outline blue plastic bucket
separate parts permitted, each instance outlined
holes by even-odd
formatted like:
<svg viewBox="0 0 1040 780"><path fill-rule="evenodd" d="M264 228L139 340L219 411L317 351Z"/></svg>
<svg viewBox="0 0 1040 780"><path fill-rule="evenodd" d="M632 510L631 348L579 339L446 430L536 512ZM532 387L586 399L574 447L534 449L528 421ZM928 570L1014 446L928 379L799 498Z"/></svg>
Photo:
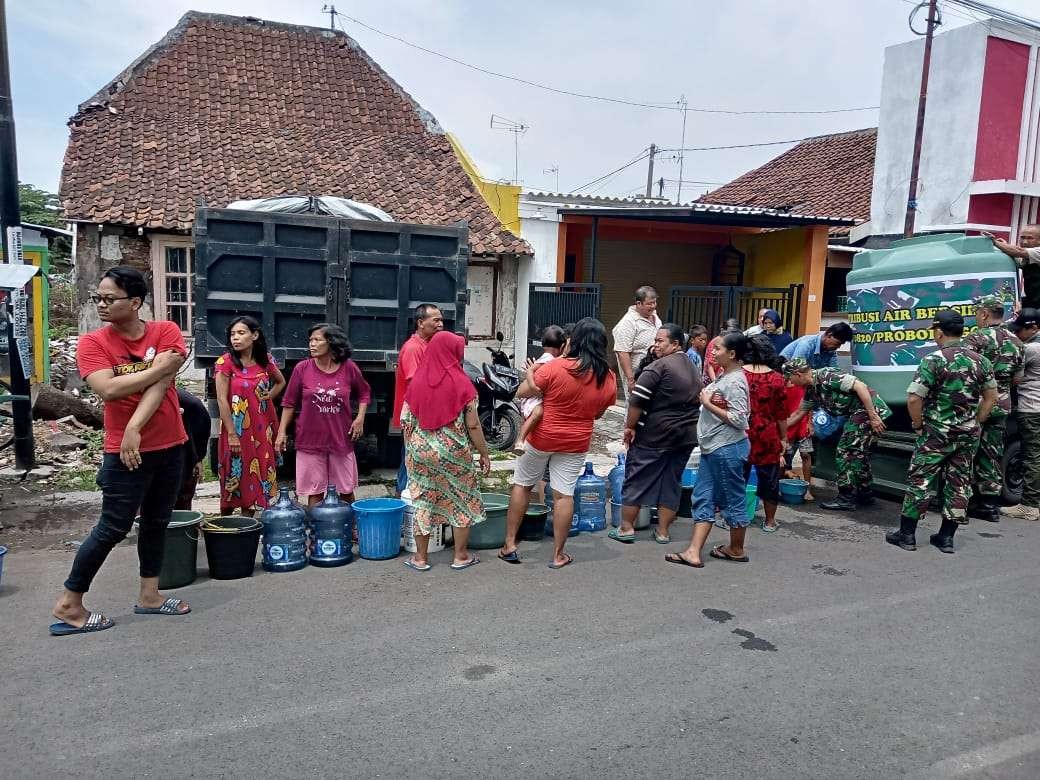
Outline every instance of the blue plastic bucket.
<svg viewBox="0 0 1040 780"><path fill-rule="evenodd" d="M685 488L691 488L697 484L697 469L683 469L682 476L682 486Z"/></svg>
<svg viewBox="0 0 1040 780"><path fill-rule="evenodd" d="M807 481L800 479L793 478L779 480L779 488L781 499L785 504L800 504L804 502L804 498L809 486Z"/></svg>
<svg viewBox="0 0 1040 780"><path fill-rule="evenodd" d="M401 548L401 532L405 502L395 498L372 498L357 501L352 504L356 516L360 557L370 560L383 560L397 557Z"/></svg>
<svg viewBox="0 0 1040 780"><path fill-rule="evenodd" d="M8 550L7 546L0 545L0 585L2 585L2 580L4 559Z"/></svg>

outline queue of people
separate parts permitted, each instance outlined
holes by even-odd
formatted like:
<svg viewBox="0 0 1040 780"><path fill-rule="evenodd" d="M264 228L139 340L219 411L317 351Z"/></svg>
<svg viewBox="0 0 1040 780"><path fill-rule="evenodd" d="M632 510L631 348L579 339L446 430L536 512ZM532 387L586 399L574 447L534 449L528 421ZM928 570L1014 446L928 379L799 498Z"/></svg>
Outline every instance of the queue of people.
<svg viewBox="0 0 1040 780"><path fill-rule="evenodd" d="M565 568L575 559L564 550L574 513L574 489L588 454L595 422L618 400L619 378L626 408L622 445L628 450L620 522L609 538L630 545L639 508L653 504L659 512L652 540L667 545L680 500L682 475L694 447L701 448L699 474L692 497L694 528L689 545L665 561L700 569L705 545L719 514L729 539L709 549L710 558L748 563L746 490L752 467L764 509L763 533L776 531L780 475L790 468L794 449L811 470L812 439L807 417L815 408L846 418L837 450L839 497L821 507L849 511L873 501L870 452L892 411L868 385L836 367L836 351L854 336L848 323L833 324L821 334L792 339L775 310L761 310L757 331L747 335L731 320L713 340L700 325L689 333L656 317L657 291L642 286L613 335L619 375L610 368L606 328L595 318L545 330L543 358L529 363L517 395L529 401L523 452L516 463L500 560L512 565L522 562L516 539L535 486L547 483L554 500L552 569ZM81 337L77 358L80 374L105 402L105 454L97 479L103 495L101 517L78 552L53 612L55 636L104 630L114 623L82 602L106 556L139 519L140 588L135 613L179 616L191 612L187 601L159 593L158 576L170 514L195 489L207 426L197 401L174 387L173 379L188 353L177 325L140 319L148 287L139 271L119 266L105 272L92 298L106 327ZM885 535L889 544L916 550L915 532L937 478L942 481L940 528L929 540L944 553L954 552L954 532L970 515L995 521L1004 430L1012 410L1011 387L1017 384L1027 482L1021 505L1002 510L1008 516L1037 520L1040 511L1040 311L1025 309L1006 327L1002 301L991 296L977 301L978 329L965 339L963 316L951 309L939 309L931 326L938 349L922 361L908 389L907 406L917 438L898 530ZM221 428L218 449L221 511L252 515L266 508L276 494L277 467L295 422L296 490L313 506L330 483L349 502L359 479L354 444L363 433L371 392L342 329L329 322L308 330L309 358L294 367L288 383L268 350L265 335L256 319L240 315L226 327L227 352L215 362L215 381ZM481 561L466 549L470 529L485 520L479 481L490 469L490 455L478 421L473 384L461 368L465 340L444 330L440 310L424 303L414 311L415 333L402 345L396 370L393 425L403 431L403 452L398 488L412 495L416 552L404 562L413 572L429 571L428 547L435 524L454 528L454 570L464 570Z"/></svg>

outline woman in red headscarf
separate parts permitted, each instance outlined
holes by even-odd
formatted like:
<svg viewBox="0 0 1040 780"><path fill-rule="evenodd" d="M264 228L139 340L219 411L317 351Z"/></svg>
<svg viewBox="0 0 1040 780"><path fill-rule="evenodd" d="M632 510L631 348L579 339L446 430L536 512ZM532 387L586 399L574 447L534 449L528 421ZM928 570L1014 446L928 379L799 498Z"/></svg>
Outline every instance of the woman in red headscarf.
<svg viewBox="0 0 1040 780"><path fill-rule="evenodd" d="M408 488L413 504L414 533L417 551L404 564L415 571L425 571L431 568L427 558L429 541L434 523L453 525L454 553L453 569L464 569L479 563L479 559L466 551L470 526L486 520L480 495L478 469L473 459L474 448L479 454L479 470L486 475L490 469L490 457L477 414L475 388L461 367L465 340L453 333L441 330L430 340L422 362L407 389L401 420L406 446Z"/></svg>

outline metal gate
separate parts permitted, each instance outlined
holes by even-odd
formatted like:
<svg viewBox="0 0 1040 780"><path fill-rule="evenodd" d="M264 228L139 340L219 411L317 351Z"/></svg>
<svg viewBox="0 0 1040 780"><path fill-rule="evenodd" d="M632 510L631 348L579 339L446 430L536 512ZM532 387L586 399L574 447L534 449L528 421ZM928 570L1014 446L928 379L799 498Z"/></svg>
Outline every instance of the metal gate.
<svg viewBox="0 0 1040 780"><path fill-rule="evenodd" d="M798 326L803 284L794 284L787 288L762 288L738 286L676 286L671 288L668 320L680 325L687 332L695 325L705 325L711 335L717 334L727 319L733 318L738 320L744 329L757 323L758 310L765 308L775 309L780 315L785 328L793 335Z"/></svg>
<svg viewBox="0 0 1040 780"><path fill-rule="evenodd" d="M601 285L593 283L530 283L529 288L528 310L527 357L538 357L541 353L541 334L543 329L550 325L564 325L574 323L585 317L599 318L601 295Z"/></svg>

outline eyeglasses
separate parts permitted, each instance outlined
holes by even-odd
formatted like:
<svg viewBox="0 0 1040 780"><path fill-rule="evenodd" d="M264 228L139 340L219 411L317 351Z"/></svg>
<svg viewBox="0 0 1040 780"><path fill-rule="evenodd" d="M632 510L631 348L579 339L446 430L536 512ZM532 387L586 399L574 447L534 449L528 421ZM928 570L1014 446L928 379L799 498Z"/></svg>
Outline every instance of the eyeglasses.
<svg viewBox="0 0 1040 780"><path fill-rule="evenodd" d="M129 299L129 296L118 297L108 296L91 295L89 298L93 304L97 305L103 302L107 306L111 306L117 301Z"/></svg>

